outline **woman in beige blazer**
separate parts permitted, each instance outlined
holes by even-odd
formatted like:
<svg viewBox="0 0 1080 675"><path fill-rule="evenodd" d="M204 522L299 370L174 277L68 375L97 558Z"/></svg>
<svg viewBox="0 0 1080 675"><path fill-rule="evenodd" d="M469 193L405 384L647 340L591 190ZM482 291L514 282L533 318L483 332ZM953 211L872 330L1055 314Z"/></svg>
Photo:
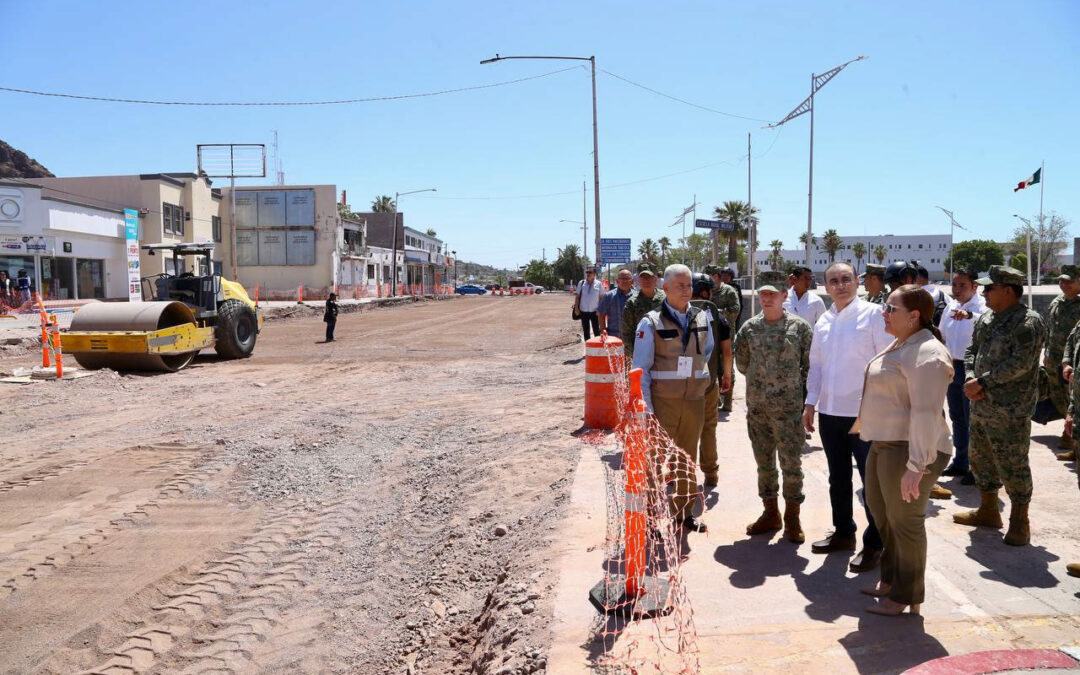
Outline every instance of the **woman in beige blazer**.
<svg viewBox="0 0 1080 675"><path fill-rule="evenodd" d="M924 523L929 491L950 460L952 447L943 409L947 389L953 375L952 359L934 323L934 297L916 285L904 285L892 293L882 311L887 331L896 339L868 364L858 419L851 430L865 441L873 441L866 465L865 499L882 535L884 549L881 564L881 582L861 592L881 599L866 610L873 613L894 616L907 610L917 615L923 600L927 543Z"/></svg>

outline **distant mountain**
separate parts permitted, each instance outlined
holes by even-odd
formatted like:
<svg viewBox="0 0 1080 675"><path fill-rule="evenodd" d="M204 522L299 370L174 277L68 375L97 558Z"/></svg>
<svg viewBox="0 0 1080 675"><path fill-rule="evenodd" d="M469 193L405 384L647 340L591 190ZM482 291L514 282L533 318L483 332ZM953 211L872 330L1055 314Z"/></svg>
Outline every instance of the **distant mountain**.
<svg viewBox="0 0 1080 675"><path fill-rule="evenodd" d="M0 178L50 178L55 176L38 162L21 151L14 148L0 139Z"/></svg>

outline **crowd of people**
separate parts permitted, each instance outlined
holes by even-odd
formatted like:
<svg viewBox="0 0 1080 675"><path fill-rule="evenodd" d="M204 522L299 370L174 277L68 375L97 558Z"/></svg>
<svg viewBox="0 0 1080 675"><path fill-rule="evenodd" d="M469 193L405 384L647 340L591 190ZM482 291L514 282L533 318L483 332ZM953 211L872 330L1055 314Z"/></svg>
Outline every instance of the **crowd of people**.
<svg viewBox="0 0 1080 675"><path fill-rule="evenodd" d="M963 268L952 275L951 297L930 284L928 272L917 263L899 261L886 266L870 264L861 276L848 262L832 263L823 275L829 306L812 289L816 281L810 268L796 267L789 276L771 271L760 275L755 293L762 309L739 326L743 298L730 269L709 265L700 274L681 264L669 265L662 273L650 263L618 271L615 288L605 292L592 272L578 287L574 303L586 337L603 332L622 339L627 362L642 370L644 403L666 433L702 470L703 488L687 468L676 469L663 490L669 496L672 516L684 532L706 532L708 527L694 511L697 495L720 482L716 430L722 412L730 411L736 371L746 378L747 429L757 468L757 487L764 511L745 529L749 536L783 531L783 537L797 544L806 541L800 518L804 495L801 459L807 439L817 430L827 460L832 530L810 546L813 553L854 553L848 568L857 573L880 570L880 580L861 591L878 599L866 611L886 615L917 613L923 600L927 549L925 522L928 499L953 496L937 482L943 474L977 487L982 497L978 509L953 515L956 524L1005 529L998 497L1003 486L1009 502L1008 526L1001 542L1022 547L1030 543L1029 505L1034 491L1028 454L1032 419L1038 405L1050 405L1065 421L1058 459L1075 460L1074 415L1080 411L1080 326L1080 267L1065 265L1046 321L1023 303L1023 273L995 264L985 275ZM854 517L853 463L862 484L866 526L859 538ZM1080 576L1080 562L1067 565L1070 576Z"/></svg>

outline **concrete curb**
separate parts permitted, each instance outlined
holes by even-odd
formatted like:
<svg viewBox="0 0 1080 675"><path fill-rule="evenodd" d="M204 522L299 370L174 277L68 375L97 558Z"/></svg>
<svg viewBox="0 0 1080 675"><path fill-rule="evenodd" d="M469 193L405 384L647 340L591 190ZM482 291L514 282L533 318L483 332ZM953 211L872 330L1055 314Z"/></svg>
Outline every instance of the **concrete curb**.
<svg viewBox="0 0 1080 675"><path fill-rule="evenodd" d="M985 651L939 658L904 671L903 675L978 675L1008 671L1023 670L1034 671L1052 669L1080 672L1080 661L1062 650L1046 649L1008 650Z"/></svg>

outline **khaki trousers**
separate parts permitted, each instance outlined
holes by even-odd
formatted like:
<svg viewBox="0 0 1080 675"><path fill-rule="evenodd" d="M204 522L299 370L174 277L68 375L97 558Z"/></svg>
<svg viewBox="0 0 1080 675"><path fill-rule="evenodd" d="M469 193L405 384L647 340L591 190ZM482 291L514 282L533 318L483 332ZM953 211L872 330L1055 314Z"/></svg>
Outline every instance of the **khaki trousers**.
<svg viewBox="0 0 1080 675"><path fill-rule="evenodd" d="M676 445L685 452L686 458L676 458L671 464L674 475L673 489L670 495L672 514L675 519L680 520L690 516L693 504L693 498L697 493L697 482L687 458L692 461L696 454L704 419L704 400L668 399L657 397L652 398L654 414L660 425ZM666 458L657 454L654 461L658 475Z"/></svg>
<svg viewBox="0 0 1080 675"><path fill-rule="evenodd" d="M888 596L896 602L908 605L923 603L925 593L924 581L927 551L925 516L930 490L950 460L950 454L939 453L936 460L928 467L919 484L919 497L912 502L905 502L900 495L900 481L907 470L908 446L907 441L874 441L867 458L865 480L865 498L881 536L884 545L881 563L881 581L892 586Z"/></svg>
<svg viewBox="0 0 1080 675"><path fill-rule="evenodd" d="M706 476L715 476L718 472L718 458L716 432L718 424L718 408L720 397L720 385L719 380L713 388L705 392L703 419L697 462L699 467Z"/></svg>

